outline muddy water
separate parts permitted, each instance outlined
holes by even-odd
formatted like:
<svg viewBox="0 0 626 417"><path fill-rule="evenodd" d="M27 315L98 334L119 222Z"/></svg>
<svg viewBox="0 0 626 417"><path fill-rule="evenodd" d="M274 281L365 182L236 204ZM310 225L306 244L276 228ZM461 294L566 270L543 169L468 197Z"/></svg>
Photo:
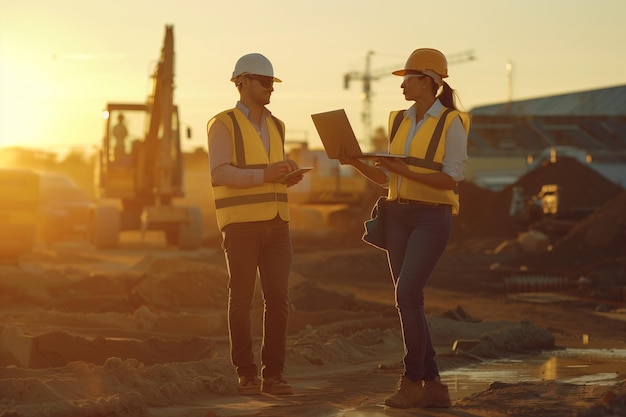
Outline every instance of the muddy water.
<svg viewBox="0 0 626 417"><path fill-rule="evenodd" d="M441 373L442 381L448 385L452 401L485 390L492 382L514 383L518 382L549 381L557 381L565 383L593 385L611 385L626 379L626 349L588 349L569 348L561 350L545 351L536 355L487 361L470 366L451 370Z"/></svg>
<svg viewBox="0 0 626 417"><path fill-rule="evenodd" d="M548 381L554 381L579 385L592 385L609 386L626 379L626 347L614 348L607 348L601 344L593 343L593 347L571 347L549 351L545 351L532 355L481 362L470 366L442 372L442 381L448 385L450 396L453 402L457 400L488 389L489 385L495 382L510 383ZM381 404L354 410L344 410L334 417L381 417L386 416L405 417L421 415L461 415L453 412L449 414L441 409L417 412L413 409L405 410L385 407ZM581 346L589 344L587 339Z"/></svg>

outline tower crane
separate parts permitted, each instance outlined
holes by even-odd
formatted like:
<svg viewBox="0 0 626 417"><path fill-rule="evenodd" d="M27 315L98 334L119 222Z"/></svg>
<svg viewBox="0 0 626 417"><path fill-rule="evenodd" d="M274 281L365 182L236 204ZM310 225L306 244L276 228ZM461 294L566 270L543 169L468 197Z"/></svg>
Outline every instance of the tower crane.
<svg viewBox="0 0 626 417"><path fill-rule="evenodd" d="M389 75L395 70L402 67L403 64L393 66L374 70L371 69L371 57L375 53L369 50L366 55L365 65L365 69L362 73L357 71L349 72L344 74L344 88L348 90L350 81L357 80L361 80L363 84L362 96L363 104L362 119L364 127L364 134L366 138L370 138L371 130L371 82ZM468 50L463 52L452 54L447 56L448 65L452 65L469 61L474 60L475 56L473 50Z"/></svg>

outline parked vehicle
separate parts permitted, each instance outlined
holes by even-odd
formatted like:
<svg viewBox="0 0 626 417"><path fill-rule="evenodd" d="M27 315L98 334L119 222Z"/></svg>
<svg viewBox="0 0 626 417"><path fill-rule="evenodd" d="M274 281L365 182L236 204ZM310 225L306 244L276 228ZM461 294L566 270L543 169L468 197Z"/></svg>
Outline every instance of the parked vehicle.
<svg viewBox="0 0 626 417"><path fill-rule="evenodd" d="M84 191L80 189L74 180L67 175L49 172L38 172L39 182L38 221L38 240L45 244L51 244L63 240L80 240L87 241L90 237L90 229L92 212L94 208L94 203Z"/></svg>
<svg viewBox="0 0 626 417"><path fill-rule="evenodd" d="M21 169L1 168L0 173L0 259L13 259L24 253L31 251L34 245L37 226L37 221L39 190L39 178L33 171Z"/></svg>

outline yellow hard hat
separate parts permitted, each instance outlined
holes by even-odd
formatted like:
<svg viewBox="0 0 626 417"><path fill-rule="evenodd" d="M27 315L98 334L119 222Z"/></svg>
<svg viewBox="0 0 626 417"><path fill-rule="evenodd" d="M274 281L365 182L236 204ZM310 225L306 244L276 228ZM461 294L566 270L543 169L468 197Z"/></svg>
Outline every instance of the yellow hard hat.
<svg viewBox="0 0 626 417"><path fill-rule="evenodd" d="M404 69L393 71L392 74L402 76L411 72L419 72L427 70L431 70L437 74L442 78L448 77L447 64L447 60L444 54L435 49L429 48L420 48L412 52L407 61Z"/></svg>

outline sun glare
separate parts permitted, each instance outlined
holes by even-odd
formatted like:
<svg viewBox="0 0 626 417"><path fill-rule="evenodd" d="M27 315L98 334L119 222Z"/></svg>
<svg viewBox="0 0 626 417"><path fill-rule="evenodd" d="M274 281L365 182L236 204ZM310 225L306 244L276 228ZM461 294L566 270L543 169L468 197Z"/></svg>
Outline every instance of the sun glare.
<svg viewBox="0 0 626 417"><path fill-rule="evenodd" d="M3 73L0 87L2 91L2 123L0 127L0 146L31 146L37 144L45 135L45 129L50 127L50 109L46 108L47 85L42 73L32 66L9 58L3 62Z"/></svg>
<svg viewBox="0 0 626 417"><path fill-rule="evenodd" d="M2 72L0 76L0 147L19 147L44 149L53 152L64 152L72 148L91 147L98 143L101 135L102 119L99 115L105 100L102 91L107 91L105 86L109 80L103 77L101 72L93 69L98 65L85 56L77 57L71 54L66 57L56 54L41 55L42 53L28 55L26 51L22 50L12 55L4 50L2 57Z"/></svg>

